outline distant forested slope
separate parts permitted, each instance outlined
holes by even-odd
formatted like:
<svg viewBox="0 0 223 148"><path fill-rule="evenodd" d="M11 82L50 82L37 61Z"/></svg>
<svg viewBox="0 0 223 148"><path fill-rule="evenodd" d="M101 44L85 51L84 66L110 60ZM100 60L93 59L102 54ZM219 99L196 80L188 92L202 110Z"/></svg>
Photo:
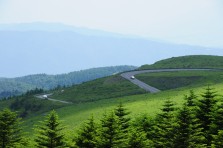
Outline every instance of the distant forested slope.
<svg viewBox="0 0 223 148"><path fill-rule="evenodd" d="M27 91L28 90L38 88L47 89L45 90L56 88L56 87L69 86L76 84L80 84L80 83L88 81L107 76L117 73L132 70L137 68L133 66L113 66L111 67L107 67L95 68L84 70L72 72L67 74L53 75L42 74L30 75L22 77L14 78L0 78L0 98L7 97L15 95L19 95Z"/></svg>

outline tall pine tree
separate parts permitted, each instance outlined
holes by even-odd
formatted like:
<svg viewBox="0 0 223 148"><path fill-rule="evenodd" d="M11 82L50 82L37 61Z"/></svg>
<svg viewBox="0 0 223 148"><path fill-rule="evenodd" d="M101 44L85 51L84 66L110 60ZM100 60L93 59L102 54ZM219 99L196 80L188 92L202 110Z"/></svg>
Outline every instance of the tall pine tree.
<svg viewBox="0 0 223 148"><path fill-rule="evenodd" d="M207 143L205 143L209 146L210 146L212 138L210 128L212 121L213 118L212 117L214 108L217 102L215 98L216 96L215 92L208 86L208 87L205 92L201 95L202 97L203 98L198 101L198 108L196 114L196 115L200 122L201 126L201 128L204 130L201 132L204 132Z"/></svg>
<svg viewBox="0 0 223 148"><path fill-rule="evenodd" d="M175 129L176 125L174 121L174 112L175 110L173 102L168 99L164 104L162 109L160 110L162 111L161 113L157 115L156 125L154 127L154 139L152 139L155 147L173 147L174 145Z"/></svg>
<svg viewBox="0 0 223 148"><path fill-rule="evenodd" d="M218 134L218 130L223 130L223 103L221 102L220 104L216 105L216 106L212 115L212 121L210 129L211 132L209 132L213 135L217 135Z"/></svg>
<svg viewBox="0 0 223 148"><path fill-rule="evenodd" d="M177 113L177 118L176 137L174 141L174 147L179 148L188 148L189 146L189 138L190 132L191 128L190 130L191 120L191 116L190 112L189 107L188 108L185 104L179 111L178 115Z"/></svg>
<svg viewBox="0 0 223 148"><path fill-rule="evenodd" d="M196 104L195 102L197 97L191 89L189 96L185 96L185 101L187 101L183 104L182 108L180 108L178 113L176 123L177 121L177 125L176 129L177 129L176 133L176 137L174 141L174 147L178 148L197 147L205 147L205 138L203 132L202 134L202 129L198 120L195 115L196 108Z"/></svg>
<svg viewBox="0 0 223 148"><path fill-rule="evenodd" d="M121 142L121 146L124 147L127 145L128 140L129 128L130 124L129 121L130 123L130 118L127 116L131 113L127 112L127 108L126 110L121 102L120 102L116 109L115 110L115 115L117 116L118 122L119 127L121 128L119 130L119 134L118 139L120 144Z"/></svg>
<svg viewBox="0 0 223 148"><path fill-rule="evenodd" d="M189 96L185 96L186 104L186 106L190 107L195 107L196 106L196 102L197 96L195 95L193 90L190 90L190 92ZM195 108L193 108L193 109L194 109Z"/></svg>
<svg viewBox="0 0 223 148"><path fill-rule="evenodd" d="M119 134L120 127L118 123L118 119L117 118L113 112L109 113L111 114L104 114L104 116L102 120L101 121L101 129L99 139L99 147L102 148L109 148L118 147L116 146L120 145L119 138L120 135Z"/></svg>
<svg viewBox="0 0 223 148"><path fill-rule="evenodd" d="M129 140L128 145L127 147L130 148L144 148L148 147L152 148L153 146L154 145L149 145L148 140L147 140L145 132L134 129L132 129Z"/></svg>
<svg viewBox="0 0 223 148"><path fill-rule="evenodd" d="M0 147L2 148L17 147L15 146L21 144L22 140L21 123L21 119L17 117L17 115L16 113L11 111L8 109L4 109L4 110L0 112Z"/></svg>
<svg viewBox="0 0 223 148"><path fill-rule="evenodd" d="M156 135L154 128L154 127L156 123L154 119L150 117L146 114L144 114L136 118L134 122L133 123L133 128L137 129L137 131L141 132L139 131L144 131L142 132L146 133L146 138L150 140L154 138L154 135Z"/></svg>
<svg viewBox="0 0 223 148"><path fill-rule="evenodd" d="M97 135L98 137L97 132L97 127L94 121L93 115L85 124L80 131L79 130L78 136L75 141L76 141L76 145L79 147L84 148L93 148L97 147Z"/></svg>
<svg viewBox="0 0 223 148"><path fill-rule="evenodd" d="M62 133L62 129L63 131L64 127L62 127L57 114L54 110L50 112L44 121L40 122L42 124L37 126L36 130L38 133L38 134L35 140L36 142L36 146L42 148L55 148L64 147L65 145L64 138L64 134Z"/></svg>

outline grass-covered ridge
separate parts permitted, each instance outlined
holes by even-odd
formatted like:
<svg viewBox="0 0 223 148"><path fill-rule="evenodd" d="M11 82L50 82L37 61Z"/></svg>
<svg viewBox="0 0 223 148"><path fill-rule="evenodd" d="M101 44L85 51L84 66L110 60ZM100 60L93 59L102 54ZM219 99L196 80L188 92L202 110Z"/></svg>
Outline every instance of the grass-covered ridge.
<svg viewBox="0 0 223 148"><path fill-rule="evenodd" d="M84 83L79 85L75 85L71 87L65 88L62 92L61 89L54 91L53 90L53 95L51 97L56 99L68 101L75 103L88 102L96 101L99 100L104 99L108 99L132 95L145 93L147 92L137 86L126 80L119 75L115 75L108 77L102 78L87 82Z"/></svg>
<svg viewBox="0 0 223 148"><path fill-rule="evenodd" d="M162 60L154 63L155 64L149 65L144 65L139 68L140 70L145 69L159 69L166 68L164 69L171 68L215 68L222 69L223 67L223 56L219 56L201 55L192 55L190 56L173 57L171 58Z"/></svg>
<svg viewBox="0 0 223 148"><path fill-rule="evenodd" d="M174 89L184 87L188 87L186 88L197 86L211 85L221 83L223 83L223 71L178 71L176 72L169 72L151 73L147 73L136 75L136 78L146 83L159 89L164 91L165 90Z"/></svg>

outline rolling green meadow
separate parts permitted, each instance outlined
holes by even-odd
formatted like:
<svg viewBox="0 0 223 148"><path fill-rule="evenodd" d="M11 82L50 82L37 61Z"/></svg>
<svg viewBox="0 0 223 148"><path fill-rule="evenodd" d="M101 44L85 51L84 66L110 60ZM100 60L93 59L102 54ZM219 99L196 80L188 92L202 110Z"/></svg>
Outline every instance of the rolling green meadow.
<svg viewBox="0 0 223 148"><path fill-rule="evenodd" d="M193 90L198 99L202 99L202 94L204 94L206 88L210 87L217 94L216 98L220 100L223 98L223 71L219 70L217 71L187 71L171 72L147 73L136 75L136 78L163 91L152 94L145 91L123 78L118 74L102 78L76 85L64 88L57 88L40 94L46 94L51 93L53 94L49 97L54 99L73 102L69 104L47 100L49 99L39 99L34 96L36 96L35 92L23 94L23 95L0 101L0 109L9 108L13 111L16 111L18 115L22 118L24 130L31 141L31 145L33 145L33 140L35 136L35 132L34 127L39 126L39 121L43 121L45 117L51 110L55 110L59 117L65 127L64 131L66 134L66 139L71 142L75 137L75 136L86 121L93 116L96 123L100 123L104 115L109 113L115 109L121 102L130 114L127 116L131 117L132 121L137 120L137 118L145 115L150 117L154 117L160 112L166 100L172 100L176 108L181 108L185 101L185 96L188 96L190 91Z"/></svg>
<svg viewBox="0 0 223 148"><path fill-rule="evenodd" d="M198 97L201 98L201 94L204 92L208 85L208 84L203 86L197 87L198 86L192 87L188 87L171 90L163 91L159 93L155 94L146 93L144 94L134 95L128 96L109 99L104 99L96 101L74 104L61 108L55 109L57 112L60 118L63 122L63 124L67 126L66 130L71 131L77 131L82 124L89 118L93 115L95 119L99 122L104 113L111 112L121 101L127 110L131 112L130 116L134 118L146 114L152 116L160 112L165 100L170 99L174 102L177 107L180 107L184 102L185 95L188 95L190 90L193 90ZM28 127L28 131L32 131L31 127L44 118L44 116L38 116L36 117L28 118L25 123L26 127ZM219 98L223 98L223 83L218 84L214 84L209 86L214 89L217 93Z"/></svg>

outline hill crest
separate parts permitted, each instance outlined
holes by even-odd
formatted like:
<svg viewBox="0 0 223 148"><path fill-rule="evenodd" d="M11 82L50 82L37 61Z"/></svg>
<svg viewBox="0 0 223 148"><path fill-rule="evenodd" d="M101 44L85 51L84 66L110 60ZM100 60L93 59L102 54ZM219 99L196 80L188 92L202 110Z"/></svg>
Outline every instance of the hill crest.
<svg viewBox="0 0 223 148"><path fill-rule="evenodd" d="M203 55L190 55L186 56L174 57L158 61L151 65L143 65L139 68L140 70L147 69L156 69L179 68L210 68L223 69L223 56L204 55Z"/></svg>

